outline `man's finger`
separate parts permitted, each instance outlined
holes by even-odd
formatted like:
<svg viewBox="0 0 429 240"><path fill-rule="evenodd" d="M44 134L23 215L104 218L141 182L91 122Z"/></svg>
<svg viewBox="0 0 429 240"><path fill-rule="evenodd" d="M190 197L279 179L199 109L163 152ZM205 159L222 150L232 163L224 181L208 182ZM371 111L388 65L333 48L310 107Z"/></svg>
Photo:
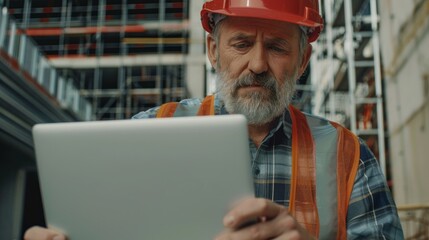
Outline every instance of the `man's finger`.
<svg viewBox="0 0 429 240"><path fill-rule="evenodd" d="M223 222L226 227L235 229L258 221L263 221L274 218L280 213L286 210L283 206L274 203L266 199L258 198L247 198L242 201L235 206L225 217Z"/></svg>
<svg viewBox="0 0 429 240"><path fill-rule="evenodd" d="M62 234L56 231L49 229L44 228L37 226L33 226L35 227L32 227L26 231L24 236L24 240L66 240L66 237Z"/></svg>
<svg viewBox="0 0 429 240"><path fill-rule="evenodd" d="M286 233L287 233L288 229L286 225L280 221L274 219L270 221L260 222L247 227L236 230L226 231L219 235L215 240L227 240L244 239L251 240L268 239L272 239L281 236ZM293 221L292 217L290 220Z"/></svg>

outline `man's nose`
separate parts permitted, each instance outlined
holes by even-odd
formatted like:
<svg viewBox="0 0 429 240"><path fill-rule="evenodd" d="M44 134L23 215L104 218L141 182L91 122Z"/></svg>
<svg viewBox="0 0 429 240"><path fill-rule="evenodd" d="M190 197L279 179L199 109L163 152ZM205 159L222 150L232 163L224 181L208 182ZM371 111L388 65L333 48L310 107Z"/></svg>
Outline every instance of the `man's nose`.
<svg viewBox="0 0 429 240"><path fill-rule="evenodd" d="M256 74L260 74L265 72L268 71L268 61L266 52L262 44L256 44L252 50L250 55L249 58L249 69L252 73Z"/></svg>

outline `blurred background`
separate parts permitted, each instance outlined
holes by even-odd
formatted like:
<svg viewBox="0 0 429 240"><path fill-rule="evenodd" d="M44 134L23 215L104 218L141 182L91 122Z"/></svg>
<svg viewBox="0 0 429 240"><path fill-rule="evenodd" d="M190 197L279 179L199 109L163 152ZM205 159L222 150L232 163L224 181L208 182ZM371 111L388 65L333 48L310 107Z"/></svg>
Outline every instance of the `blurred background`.
<svg viewBox="0 0 429 240"><path fill-rule="evenodd" d="M185 98L206 96L216 89L214 73L205 56L205 34L201 27L199 13L204 0L0 0L0 235L0 239L21 239L23 231L30 226L45 224L35 161L31 128L36 123L128 119L136 113L169 101L178 101ZM313 55L310 66L299 80L294 104L304 111L339 122L365 140L379 160L397 204L407 239L429 239L429 165L429 0L320 0L320 9L325 21L325 28L319 40L313 44Z"/></svg>

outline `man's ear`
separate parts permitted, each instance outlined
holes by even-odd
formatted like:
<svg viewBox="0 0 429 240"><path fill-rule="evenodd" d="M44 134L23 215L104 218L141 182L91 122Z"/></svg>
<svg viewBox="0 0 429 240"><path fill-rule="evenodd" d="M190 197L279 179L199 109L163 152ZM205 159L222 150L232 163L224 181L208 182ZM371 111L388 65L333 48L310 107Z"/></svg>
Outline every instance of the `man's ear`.
<svg viewBox="0 0 429 240"><path fill-rule="evenodd" d="M216 69L217 67L217 47L216 42L213 35L212 34L208 34L206 39L207 49L208 50L207 52L208 58L213 68Z"/></svg>
<svg viewBox="0 0 429 240"><path fill-rule="evenodd" d="M306 68L309 63L310 58L312 53L312 45L308 43L306 49L306 50L303 55L301 63L299 69L299 75L297 76L301 76L304 72Z"/></svg>

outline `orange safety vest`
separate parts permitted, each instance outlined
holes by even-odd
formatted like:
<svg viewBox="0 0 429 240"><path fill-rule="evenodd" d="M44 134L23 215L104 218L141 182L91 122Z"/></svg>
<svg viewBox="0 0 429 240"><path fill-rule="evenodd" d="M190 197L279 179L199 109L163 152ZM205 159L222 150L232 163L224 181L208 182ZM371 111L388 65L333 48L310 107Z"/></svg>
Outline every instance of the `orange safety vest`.
<svg viewBox="0 0 429 240"><path fill-rule="evenodd" d="M306 115L292 106L289 106L292 123L292 177L291 181L289 213L312 234L318 238L320 230L319 215L317 205L317 197L326 198L322 193L316 194L316 165L315 140ZM336 212L336 216L330 216L328 222L335 222L337 229L333 234L336 239L347 239L346 221L348 206L359 162L360 152L360 145L357 137L345 128L334 122L326 122L336 129L336 167L336 188L332 192L336 192L337 198L332 200L337 202L336 207L332 212ZM205 97L195 115L201 116L206 115L215 115L214 104L215 97L212 95ZM179 104L175 102L171 102L162 105L157 113L157 117L173 117ZM318 175L328 174L326 172Z"/></svg>

